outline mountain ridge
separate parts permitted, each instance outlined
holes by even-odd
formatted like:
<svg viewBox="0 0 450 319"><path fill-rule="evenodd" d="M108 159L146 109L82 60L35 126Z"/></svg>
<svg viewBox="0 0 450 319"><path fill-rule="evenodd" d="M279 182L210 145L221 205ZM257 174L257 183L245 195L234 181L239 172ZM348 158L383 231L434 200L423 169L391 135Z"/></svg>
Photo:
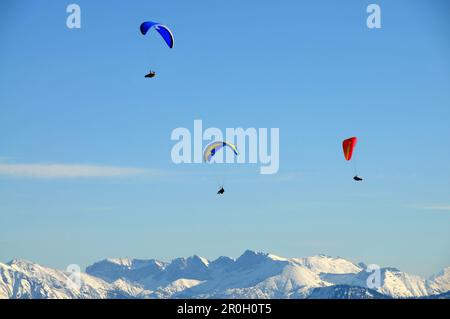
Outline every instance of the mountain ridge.
<svg viewBox="0 0 450 319"><path fill-rule="evenodd" d="M450 289L450 267L446 267L440 272L427 279L419 276L403 272L393 267L379 268L379 285L375 288L367 284L373 273L367 271L364 263L355 263L344 258L321 255L297 258L288 258L269 253L246 250L240 257L234 258L223 256L211 261L197 255L176 258L168 262L155 259L107 258L88 266L85 271L79 274L80 285L71 285L72 273L50 268L22 259L14 259L7 263L0 263L0 298L143 298L331 298L335 299L362 298L435 298L446 298Z"/></svg>

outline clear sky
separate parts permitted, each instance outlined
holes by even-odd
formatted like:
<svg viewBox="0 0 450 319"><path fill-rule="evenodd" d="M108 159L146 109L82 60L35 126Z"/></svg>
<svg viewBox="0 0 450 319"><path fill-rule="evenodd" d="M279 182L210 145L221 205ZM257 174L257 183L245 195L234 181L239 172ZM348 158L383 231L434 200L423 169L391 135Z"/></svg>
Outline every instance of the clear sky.
<svg viewBox="0 0 450 319"><path fill-rule="evenodd" d="M0 261L23 258L61 269L74 262L83 266L106 257L171 258L196 254L212 259L222 255L237 257L247 248L290 257L300 257L322 253L428 275L450 264L450 6L448 1L144 1L74 1L81 6L81 29L66 28L68 1L10 1L0 3ZM172 164L170 132L177 127L193 128L194 119L202 119L204 127L280 128L280 169L277 175L259 175L259 164L224 165ZM174 49L168 49L154 29L145 37L139 33L139 24L147 19L162 22L171 28L175 37ZM355 157L358 173L366 179L361 183L353 182L353 166L344 160L341 148L343 138L359 136ZM371 3L380 4L382 29L366 28L366 6ZM226 176L224 197L216 196L218 176ZM158 72L155 79L143 79L150 68Z"/></svg>

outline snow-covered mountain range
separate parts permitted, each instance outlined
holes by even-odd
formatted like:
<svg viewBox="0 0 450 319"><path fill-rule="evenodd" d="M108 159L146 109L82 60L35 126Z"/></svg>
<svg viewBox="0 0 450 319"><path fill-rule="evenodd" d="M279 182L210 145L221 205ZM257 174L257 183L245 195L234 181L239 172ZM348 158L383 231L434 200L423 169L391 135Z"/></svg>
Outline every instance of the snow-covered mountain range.
<svg viewBox="0 0 450 319"><path fill-rule="evenodd" d="M285 258L270 254L247 250L238 258L220 257L212 262L196 255L186 258L179 258L166 262L156 260L122 259L106 259L87 267L85 272L76 277L70 273L45 267L25 260L14 260L6 264L0 263L0 298L332 298L336 299L361 298L448 298L450 287L450 267L427 279L402 272L394 268L380 268L379 284L376 288L370 289L367 283L373 273L368 271L363 263L356 264L343 258L335 258L323 255L301 258Z"/></svg>

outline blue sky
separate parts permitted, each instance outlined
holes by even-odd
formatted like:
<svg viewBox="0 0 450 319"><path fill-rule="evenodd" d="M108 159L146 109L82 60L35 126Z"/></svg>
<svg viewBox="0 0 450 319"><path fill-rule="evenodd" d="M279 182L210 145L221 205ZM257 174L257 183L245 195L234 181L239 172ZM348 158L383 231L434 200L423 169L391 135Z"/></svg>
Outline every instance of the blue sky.
<svg viewBox="0 0 450 319"><path fill-rule="evenodd" d="M298 257L322 253L428 275L450 264L450 47L449 4L445 1L252 1L133 1L78 1L81 8L81 30L71 30L66 27L68 1L1 1L0 13L0 261L20 257L63 269L72 262L84 266L103 258L112 256L165 259L196 254L212 259L222 255L238 256L247 248ZM174 165L170 158L172 130L178 127L193 128L193 120L202 119L204 127L232 128L237 127L280 128L280 169L277 175L259 175L259 165ZM169 50L154 31L144 37L139 32L139 24L148 19L168 24L175 36L175 47ZM353 167L344 161L340 141L354 134L360 138L354 156L363 184L352 181ZM366 6L373 2L381 6L382 29L370 30L366 27ZM226 195L221 198L216 197L217 176L225 177ZM158 72L155 79L142 78L150 68ZM60 165L58 173L49 174L48 165ZM33 177L20 174L24 167L34 172Z"/></svg>

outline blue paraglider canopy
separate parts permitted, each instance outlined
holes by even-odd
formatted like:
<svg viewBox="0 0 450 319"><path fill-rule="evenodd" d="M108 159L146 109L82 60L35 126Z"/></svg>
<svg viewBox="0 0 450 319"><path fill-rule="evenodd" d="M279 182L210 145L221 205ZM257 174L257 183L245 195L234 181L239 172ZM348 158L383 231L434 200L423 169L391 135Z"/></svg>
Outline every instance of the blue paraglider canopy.
<svg viewBox="0 0 450 319"><path fill-rule="evenodd" d="M162 37L166 43L169 47L169 48L173 48L174 42L174 38L172 33L168 27L159 23L150 21L145 21L147 22L143 22L140 26L140 30L143 35L145 35L148 31L150 29L153 27Z"/></svg>

